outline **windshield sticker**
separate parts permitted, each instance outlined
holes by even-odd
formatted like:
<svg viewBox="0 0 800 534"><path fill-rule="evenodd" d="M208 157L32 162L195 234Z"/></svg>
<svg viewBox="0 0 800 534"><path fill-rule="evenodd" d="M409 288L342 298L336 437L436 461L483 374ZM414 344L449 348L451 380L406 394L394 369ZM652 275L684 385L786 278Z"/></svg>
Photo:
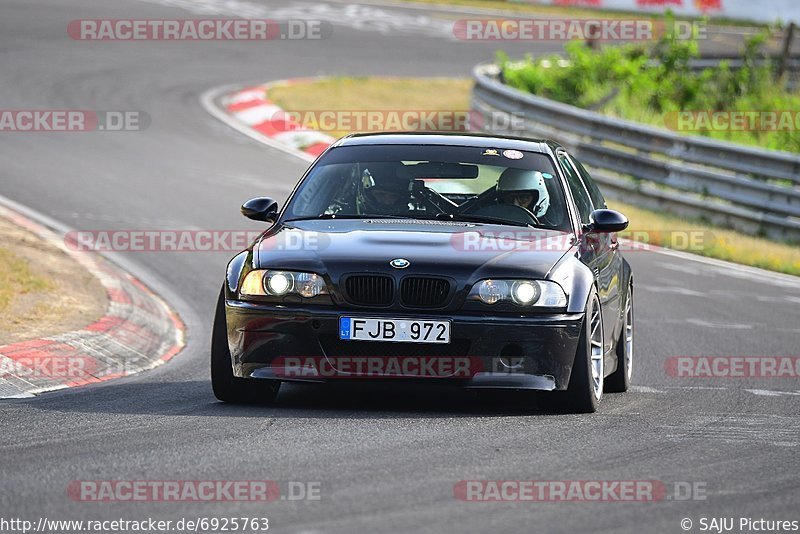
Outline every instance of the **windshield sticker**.
<svg viewBox="0 0 800 534"><path fill-rule="evenodd" d="M552 179L553 177L553 175L549 173L541 173L542 177L546 179Z"/></svg>
<svg viewBox="0 0 800 534"><path fill-rule="evenodd" d="M499 156L499 150L495 149L485 149L483 153L481 154L484 156Z"/></svg>
<svg viewBox="0 0 800 534"><path fill-rule="evenodd" d="M506 157L506 158L515 160L522 159L523 157L523 153L519 151L515 150L505 150L502 155Z"/></svg>

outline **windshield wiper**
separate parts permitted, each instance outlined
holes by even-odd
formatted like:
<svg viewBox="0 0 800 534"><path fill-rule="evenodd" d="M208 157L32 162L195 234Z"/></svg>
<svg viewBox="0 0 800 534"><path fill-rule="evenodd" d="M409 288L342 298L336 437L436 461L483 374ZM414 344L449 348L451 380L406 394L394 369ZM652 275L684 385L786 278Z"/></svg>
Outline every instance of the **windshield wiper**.
<svg viewBox="0 0 800 534"><path fill-rule="evenodd" d="M409 219L414 217L395 215L361 214L363 215L351 214L320 214L322 215L294 218L285 220L286 223L299 221L322 220L336 220L340 219L344 220L365 219Z"/></svg>
<svg viewBox="0 0 800 534"><path fill-rule="evenodd" d="M367 214L360 215L352 214L326 214L288 219L283 222L287 223L303 221L324 220L347 220L390 219L413 220L425 221L426 220L441 220L463 222L472 222L490 224L497 224L521 227L537 227L528 223L500 218L479 215L463 214L437 213L433 216L427 217L395 215L389 215Z"/></svg>
<svg viewBox="0 0 800 534"><path fill-rule="evenodd" d="M462 213L458 214L437 214L436 219L439 220L446 220L464 222L471 222L491 224L497 224L524 227L536 227L536 226L528 223L500 218L477 215L465 214Z"/></svg>

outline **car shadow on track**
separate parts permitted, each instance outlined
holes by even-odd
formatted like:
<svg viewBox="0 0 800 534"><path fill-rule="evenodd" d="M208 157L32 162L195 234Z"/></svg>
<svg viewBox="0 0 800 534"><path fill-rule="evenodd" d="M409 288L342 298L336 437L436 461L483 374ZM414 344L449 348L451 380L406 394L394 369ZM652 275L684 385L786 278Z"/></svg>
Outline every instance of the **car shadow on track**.
<svg viewBox="0 0 800 534"><path fill-rule="evenodd" d="M269 405L221 403L215 400L208 381L186 381L182 382L114 382L98 386L51 393L26 401L38 410L89 413L227 417L320 418L356 418L373 419L387 417L393 418L482 417L498 417L514 415L550 415L560 411L551 394L542 392L467 390L455 386L427 384L404 384L388 382L315 385L292 385L284 384L275 403Z"/></svg>

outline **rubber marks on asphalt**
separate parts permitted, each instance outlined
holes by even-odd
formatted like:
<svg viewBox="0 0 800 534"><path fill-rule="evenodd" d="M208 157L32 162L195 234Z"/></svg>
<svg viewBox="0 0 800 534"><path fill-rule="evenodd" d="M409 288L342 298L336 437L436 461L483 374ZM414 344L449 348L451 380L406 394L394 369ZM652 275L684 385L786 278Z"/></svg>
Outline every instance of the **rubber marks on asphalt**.
<svg viewBox="0 0 800 534"><path fill-rule="evenodd" d="M88 384L134 374L160 365L170 360L184 347L185 328L179 317L157 296L138 280L98 255L92 253L71 251L63 245L63 239L48 229L7 208L0 206L0 214L57 246L77 261L100 281L106 290L109 302L106 314L95 322L80 330L44 338L0 346L0 398L25 398L42 392Z"/></svg>
<svg viewBox="0 0 800 534"><path fill-rule="evenodd" d="M139 0L144 2L182 9L194 14L206 17L239 17L253 19L266 19L274 21L322 21L340 27L350 28L354 30L385 35L434 37L454 41L454 21L442 17L441 12L431 16L420 12L418 8L394 6L374 6L352 3L331 2L297 3L286 6L277 6L243 0Z"/></svg>
<svg viewBox="0 0 800 534"><path fill-rule="evenodd" d="M686 415L679 423L659 425L667 441L701 443L724 443L759 446L764 444L780 447L797 447L800 443L800 433L796 427L797 417L772 414L742 414L732 414Z"/></svg>
<svg viewBox="0 0 800 534"><path fill-rule="evenodd" d="M227 113L233 117L244 126L288 147L301 151L313 157L317 157L334 142L334 138L321 132L304 128L297 122L287 115L282 109L267 98L267 92L275 84L266 84L261 86L248 88L235 92L222 98L222 104ZM282 85L296 83L292 80L278 82Z"/></svg>
<svg viewBox="0 0 800 534"><path fill-rule="evenodd" d="M680 394L687 391L707 391L711 390L715 391L728 392L735 390L740 391L744 391L753 395L765 397L796 397L800 396L800 390L793 391L783 390L774 390L730 387L704 386L662 386L658 388L654 387L637 385L632 385L629 390L633 393L662 394L673 392Z"/></svg>

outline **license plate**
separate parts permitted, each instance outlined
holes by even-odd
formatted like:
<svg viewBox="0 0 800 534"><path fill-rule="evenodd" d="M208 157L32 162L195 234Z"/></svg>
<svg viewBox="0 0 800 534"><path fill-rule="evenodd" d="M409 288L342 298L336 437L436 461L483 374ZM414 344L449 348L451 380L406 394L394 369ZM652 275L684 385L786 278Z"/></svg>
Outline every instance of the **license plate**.
<svg viewBox="0 0 800 534"><path fill-rule="evenodd" d="M445 321L405 319L360 318L348 317L339 317L339 337L343 340L381 341L419 343L437 343L446 344L450 342L450 321Z"/></svg>

